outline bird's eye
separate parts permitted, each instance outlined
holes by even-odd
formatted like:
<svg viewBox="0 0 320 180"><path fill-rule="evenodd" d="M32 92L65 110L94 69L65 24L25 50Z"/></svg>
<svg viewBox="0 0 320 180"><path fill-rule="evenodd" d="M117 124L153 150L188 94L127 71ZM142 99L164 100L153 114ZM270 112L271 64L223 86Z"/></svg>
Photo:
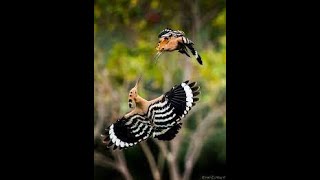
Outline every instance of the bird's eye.
<svg viewBox="0 0 320 180"><path fill-rule="evenodd" d="M168 40L168 37L164 37L165 40Z"/></svg>

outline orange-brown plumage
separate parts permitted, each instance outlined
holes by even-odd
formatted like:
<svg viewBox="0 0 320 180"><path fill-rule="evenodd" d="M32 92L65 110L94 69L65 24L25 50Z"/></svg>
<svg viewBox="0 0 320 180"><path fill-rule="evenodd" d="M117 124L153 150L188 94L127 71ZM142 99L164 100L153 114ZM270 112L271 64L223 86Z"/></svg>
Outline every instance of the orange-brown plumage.
<svg viewBox="0 0 320 180"><path fill-rule="evenodd" d="M159 40L156 50L158 51L155 57L156 58L157 58L164 52L171 52L177 50L177 51L190 57L190 56L187 49L187 47L196 58L200 65L203 65L201 57L198 53L193 47L194 43L190 40L184 36L184 32L180 31L175 31L168 28L167 28L161 32L158 36Z"/></svg>

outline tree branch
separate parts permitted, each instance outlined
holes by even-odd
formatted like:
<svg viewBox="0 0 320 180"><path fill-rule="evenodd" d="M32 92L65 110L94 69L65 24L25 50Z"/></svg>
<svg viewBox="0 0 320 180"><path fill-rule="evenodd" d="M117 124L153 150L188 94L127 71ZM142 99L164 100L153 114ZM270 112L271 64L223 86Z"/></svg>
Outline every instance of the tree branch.
<svg viewBox="0 0 320 180"><path fill-rule="evenodd" d="M223 115L224 111L224 106L221 107L215 111L208 114L201 122L197 127L196 131L193 134L191 138L191 142L188 148L185 158L185 169L183 175L183 180L189 180L192 172L193 166L194 168L195 163L199 157L201 151L204 143L209 136L212 131L213 133L212 128L217 119Z"/></svg>
<svg viewBox="0 0 320 180"><path fill-rule="evenodd" d="M165 161L165 159L164 155L160 152L158 155L158 164L157 164L159 171L160 175L162 175Z"/></svg>
<svg viewBox="0 0 320 180"><path fill-rule="evenodd" d="M114 152L113 153L114 157L115 156L117 164L117 166L119 166L120 171L124 176L126 180L131 180L133 179L132 176L129 171L127 167L127 165L125 159L125 158L122 151L116 151Z"/></svg>
<svg viewBox="0 0 320 180"><path fill-rule="evenodd" d="M99 165L103 167L110 168L110 167L112 168L120 171L120 170L117 165L112 159L108 158L100 153L99 153L95 151L94 154L94 160L95 164Z"/></svg>
<svg viewBox="0 0 320 180"><path fill-rule="evenodd" d="M154 180L160 180L161 175L160 174L159 170L157 166L153 156L149 148L146 144L147 143L144 142L140 143L140 145L143 151L146 156L149 163L150 168L153 176Z"/></svg>
<svg viewBox="0 0 320 180"><path fill-rule="evenodd" d="M176 158L177 154L175 152L169 151L167 147L165 141L155 140L155 142L158 146L160 148L160 152L162 153L166 160L167 160L169 169L170 177L171 180L180 180L181 178L178 171L178 167L176 162Z"/></svg>

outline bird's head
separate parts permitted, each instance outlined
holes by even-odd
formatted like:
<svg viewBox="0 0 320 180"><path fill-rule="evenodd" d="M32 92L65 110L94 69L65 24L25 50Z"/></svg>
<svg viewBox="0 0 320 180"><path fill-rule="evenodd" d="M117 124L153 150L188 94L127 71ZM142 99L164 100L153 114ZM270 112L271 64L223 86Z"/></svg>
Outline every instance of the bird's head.
<svg viewBox="0 0 320 180"><path fill-rule="evenodd" d="M133 102L136 103L137 103L138 91L138 85L141 79L141 76L140 76L135 85L130 91L129 93L128 102L129 108L133 108L134 106L133 107Z"/></svg>
<svg viewBox="0 0 320 180"><path fill-rule="evenodd" d="M169 42L169 37L165 37L167 36L163 37L160 38L157 46L156 49L158 52L162 52L164 50L164 46Z"/></svg>

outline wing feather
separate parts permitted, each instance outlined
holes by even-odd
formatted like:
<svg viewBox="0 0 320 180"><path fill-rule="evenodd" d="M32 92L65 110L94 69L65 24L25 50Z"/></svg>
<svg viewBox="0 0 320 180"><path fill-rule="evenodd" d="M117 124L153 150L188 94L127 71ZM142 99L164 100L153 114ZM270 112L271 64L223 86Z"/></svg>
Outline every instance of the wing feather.
<svg viewBox="0 0 320 180"><path fill-rule="evenodd" d="M113 149L117 149L119 146L119 149L123 149L134 146L135 145L143 140L145 140L149 137L153 130L153 127L152 127L149 119L144 115L135 114L127 118L123 117L119 119L114 123L109 126L105 131L103 135L104 137L104 143L108 143L107 147L112 147L110 146L114 145Z"/></svg>
<svg viewBox="0 0 320 180"><path fill-rule="evenodd" d="M199 99L195 97L200 94L199 89L195 82L188 83L190 81L186 81L182 83L173 87L170 91L166 92L163 98L149 106L147 117L154 122L154 128L152 136L161 140L169 140L173 139L178 132L181 127L182 123L180 122L183 117L185 117L191 109L195 104L194 102Z"/></svg>

